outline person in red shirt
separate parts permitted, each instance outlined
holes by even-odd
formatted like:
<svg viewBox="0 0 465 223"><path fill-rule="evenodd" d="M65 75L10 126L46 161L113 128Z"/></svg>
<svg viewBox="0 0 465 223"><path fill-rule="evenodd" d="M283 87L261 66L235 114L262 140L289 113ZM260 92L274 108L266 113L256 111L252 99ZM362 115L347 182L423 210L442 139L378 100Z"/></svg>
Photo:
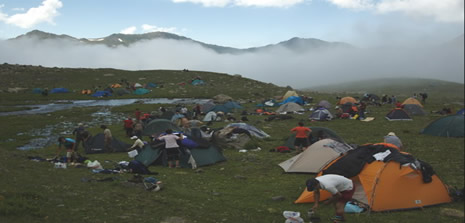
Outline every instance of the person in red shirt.
<svg viewBox="0 0 465 223"><path fill-rule="evenodd" d="M304 126L303 122L299 122L298 125L300 125L290 130L292 134L293 133L296 133L296 137L294 145L296 148L297 152L301 152L306 149L309 145L309 142L308 137L312 130L310 128L304 127Z"/></svg>
<svg viewBox="0 0 465 223"><path fill-rule="evenodd" d="M138 107L137 109L136 107L135 114L136 121L139 121L141 117L141 112Z"/></svg>
<svg viewBox="0 0 465 223"><path fill-rule="evenodd" d="M128 117L127 119L123 121L124 123L124 128L126 132L126 135L129 137L133 136L133 127L134 123L131 117Z"/></svg>

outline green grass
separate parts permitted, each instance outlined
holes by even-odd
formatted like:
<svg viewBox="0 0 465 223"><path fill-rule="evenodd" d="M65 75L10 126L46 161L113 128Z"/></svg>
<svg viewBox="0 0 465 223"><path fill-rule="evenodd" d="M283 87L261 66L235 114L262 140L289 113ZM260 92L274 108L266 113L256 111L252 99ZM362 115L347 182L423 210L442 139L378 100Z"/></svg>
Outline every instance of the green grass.
<svg viewBox="0 0 465 223"><path fill-rule="evenodd" d="M22 133L67 121L75 123L91 121L91 114L99 108L79 108L40 115L14 116L0 116L0 177L0 222L181 222L174 219L181 219L188 223L229 222L285 222L282 212L288 210L306 213L312 204L292 204L304 190L305 181L314 174L285 174L277 164L295 155L269 152L272 148L282 145L290 134L289 130L301 119L308 126L318 126L327 127L335 131L349 143L360 144L381 142L387 133L393 131L402 139L406 151L432 165L440 178L447 184L462 188L464 184L464 138L446 138L421 135L419 131L440 116L430 114L422 117L415 116L413 121L389 122L383 116L392 108L386 105L382 107L368 107L369 115L377 119L368 123L352 120L336 120L328 122L308 122L308 113L294 116L293 120L265 122L263 116L249 116L250 123L270 134L270 139L255 141L263 150L256 152L240 153L236 150L226 149L224 153L228 161L201 168L202 172L186 169L171 169L152 165L149 170L160 173L154 177L164 182L165 188L158 192L146 192L142 185L125 182L133 176L129 174L118 174L112 175L94 174L87 168L55 169L51 163L28 161L27 156L53 157L57 146L50 146L39 150L21 151L16 148L27 143L33 137ZM224 93L238 99L249 99L257 101L283 94L287 89L246 79L238 79L237 83L226 74L200 73L202 77L209 78L207 82L220 83L226 80L230 82L229 87L209 86L200 87L188 86L181 95L203 98L209 98L219 93ZM440 213L443 208L450 208L464 211L464 202L457 202L422 209L396 212L347 215L349 222L378 222L382 223L399 222L464 222L463 218L448 217ZM43 68L48 81L55 80L57 84L74 89L85 88L87 82L96 78L90 74L86 76L80 69L60 69L57 73ZM18 105L42 103L57 99L90 99L74 93L45 97L28 93L0 93L0 102L4 105ZM455 111L462 107L454 102L463 102L463 97L448 97L446 92L439 98L432 97L425 106L427 112L438 110L448 103ZM86 155L92 160L98 160L107 168L112 168L115 162L129 159L125 153ZM152 78L150 71L126 72L122 71L85 69L84 71L121 74L114 79L127 76L135 80L141 77ZM132 115L137 106L143 111L157 110L158 105L137 105L111 107L111 111ZM159 71L159 76L166 83L175 83L187 77L177 77L174 71ZM180 97L177 93L169 92L173 89L181 89L174 85L170 88L163 89L146 97ZM317 102L323 98L335 104L337 94L308 92ZM130 143L129 139L125 138L122 123L109 126L115 137ZM333 215L333 207L323 205L319 213L323 220ZM33 82L27 84L14 79L5 83L16 85L32 86ZM249 85L260 86L256 95L249 95ZM83 178L96 180L110 178L114 181L81 182ZM102 131L97 126L90 126L90 131L94 134ZM250 113L255 107L255 103L246 103L246 108ZM214 123L213 128L226 126L226 122ZM273 201L274 196L283 196L285 200ZM165 77L163 72L172 72L172 77ZM40 87L50 86L50 82L44 81ZM68 75L66 82L60 75ZM63 129L53 132L58 136ZM179 75L186 74L178 71Z"/></svg>

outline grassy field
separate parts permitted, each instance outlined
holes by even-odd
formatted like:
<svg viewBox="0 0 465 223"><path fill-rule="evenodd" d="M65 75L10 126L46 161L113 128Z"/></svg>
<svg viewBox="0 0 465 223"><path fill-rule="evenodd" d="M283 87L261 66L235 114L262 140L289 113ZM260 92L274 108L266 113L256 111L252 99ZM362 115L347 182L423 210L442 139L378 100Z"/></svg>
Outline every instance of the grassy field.
<svg viewBox="0 0 465 223"><path fill-rule="evenodd" d="M77 123L90 121L98 108L79 108L40 115L14 116L0 116L0 177L0 222L167 222L172 223L247 222L285 222L282 212L288 210L306 213L312 204L292 204L304 189L305 182L313 174L285 174L277 164L295 155L269 152L269 150L283 144L290 134L289 130L301 120L308 126L320 126L332 129L351 144L379 143L387 133L393 131L402 139L406 151L431 164L439 177L447 184L464 188L464 139L435 137L418 134L420 130L441 116L432 114L420 117L415 116L413 121L389 122L383 116L393 108L387 104L381 107L369 107L367 116L376 117L373 122L362 122L354 120L335 120L328 122L311 122L307 119L309 112L304 115L293 115L293 120L265 122L265 116L249 115L249 123L270 134L271 138L257 141L261 151L243 153L230 149L223 150L228 161L201 168L202 172L188 169L172 169L151 165L150 170L159 174L154 176L164 182L165 188L158 192L145 191L143 185L127 182L132 174L95 174L85 168L55 169L51 163L28 161L27 156L53 157L57 145L30 151L21 151L16 148L29 142L34 137L26 133L32 129L42 129L49 125L65 122ZM252 113L256 103L263 99L283 95L286 88L229 75L200 72L160 71L121 71L105 69L100 70L20 67L8 66L8 72L2 71L0 75L3 81L0 88L5 90L9 87L65 87L78 91L95 84L97 78L100 85L107 85L123 78L132 81L164 83L164 89L157 88L144 97L176 97L209 98L220 93L228 94L237 100L242 99L247 110ZM348 222L378 222L382 223L401 222L464 222L464 218L447 216L443 213L445 209L464 210L463 201L415 210L380 213L347 214ZM75 93L50 95L46 97L28 92L22 93L0 93L1 105L18 105L47 103L59 99L90 99L90 97ZM455 89L435 94L425 105L426 112L436 111L448 106L457 112L463 105L463 85ZM112 168L115 162L130 161L126 153L85 155L92 160L99 160L105 168ZM111 112L132 115L137 106L143 111L154 111L159 105L143 105L139 104L108 108ZM316 102L323 99L335 104L338 94L310 92L304 92ZM187 81L199 75L208 83L204 86L181 86L176 84ZM121 123L109 126L115 137L127 142ZM325 220L333 215L333 207L323 205L319 214ZM95 134L102 131L96 126L90 126L90 131ZM227 122L216 122L212 127L224 127ZM107 80L103 80L105 72L116 75ZM413 92L423 92L421 88L409 88ZM59 135L63 130L58 128L52 134ZM127 95L119 98L135 98L135 95ZM283 200L272 200L277 196L283 196ZM386 94L397 94L386 89ZM0 111L10 111L6 107ZM86 179L94 179L90 183Z"/></svg>

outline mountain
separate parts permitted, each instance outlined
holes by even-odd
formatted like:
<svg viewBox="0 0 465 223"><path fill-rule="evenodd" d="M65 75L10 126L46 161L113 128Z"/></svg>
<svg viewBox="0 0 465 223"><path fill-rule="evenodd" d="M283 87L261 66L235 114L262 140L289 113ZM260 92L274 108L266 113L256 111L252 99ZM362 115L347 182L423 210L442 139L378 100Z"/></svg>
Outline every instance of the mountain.
<svg viewBox="0 0 465 223"><path fill-rule="evenodd" d="M58 35L37 30L32 31L9 40L11 41L28 39L49 40L63 40L75 42L83 44L104 45L109 47L128 46L141 42L159 39L185 41L200 45L205 48L209 49L221 54L239 54L255 52L267 52L279 48L284 48L295 52L302 53L318 49L333 48L337 47L352 48L350 44L339 42L329 42L313 38L301 38L295 37L286 41L259 47L254 47L242 49L209 44L198 41L182 36L165 32L154 32L142 34L113 34L109 36L101 38L83 38L79 39L68 35Z"/></svg>

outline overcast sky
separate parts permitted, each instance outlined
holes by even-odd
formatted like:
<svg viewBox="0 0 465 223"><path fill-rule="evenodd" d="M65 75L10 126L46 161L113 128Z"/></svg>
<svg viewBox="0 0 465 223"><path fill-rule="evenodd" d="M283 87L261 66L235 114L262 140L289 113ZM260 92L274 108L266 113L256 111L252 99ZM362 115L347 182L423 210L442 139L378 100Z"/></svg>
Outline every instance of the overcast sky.
<svg viewBox="0 0 465 223"><path fill-rule="evenodd" d="M10 39L35 29L57 34L65 34L79 38L101 38L115 33L136 34L157 31L170 32L206 43L239 48L255 47L273 44L296 37L345 42L358 46L358 50L346 51L336 50L300 55L296 55L283 49L271 54L250 54L242 56L219 55L192 45L182 47L177 43L156 41L126 48L110 49L103 47L95 48L48 44L37 46L32 42L19 45L10 45L0 41L0 62L21 63L49 66L96 67L112 67L124 69L194 69L239 74L255 79L280 85L291 85L295 87L305 87L309 85L322 84L330 78L341 81L347 74L365 77L405 76L435 78L463 82L463 51L448 47L436 47L464 33L464 0L458 0L20 0L0 0L0 39ZM291 81L287 75L291 75L298 80ZM299 79L306 80L311 83L302 83ZM133 56L126 56L129 51ZM45 51L48 57L43 56Z"/></svg>

